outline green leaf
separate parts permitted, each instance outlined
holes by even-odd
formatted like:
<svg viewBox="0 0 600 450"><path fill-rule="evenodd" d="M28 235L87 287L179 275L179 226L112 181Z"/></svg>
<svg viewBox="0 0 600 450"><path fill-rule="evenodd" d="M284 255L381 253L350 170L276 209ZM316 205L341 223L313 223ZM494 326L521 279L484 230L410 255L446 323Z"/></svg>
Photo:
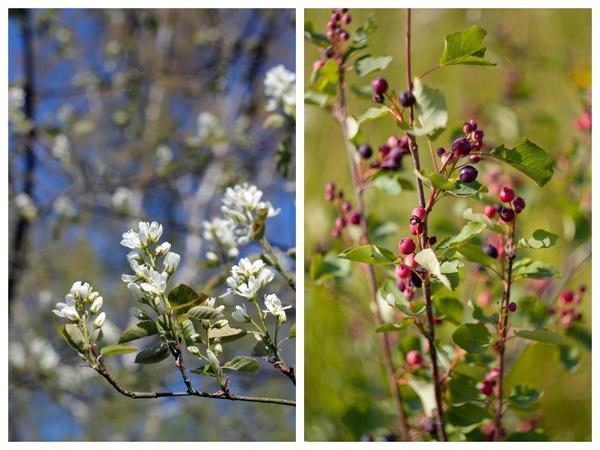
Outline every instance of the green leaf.
<svg viewBox="0 0 600 450"><path fill-rule="evenodd" d="M447 278L451 286L451 290L455 290L458 286L460 282L460 278L458 269L464 267L464 263L458 259L450 259L442 262L440 266L440 270L443 275Z"/></svg>
<svg viewBox="0 0 600 450"><path fill-rule="evenodd" d="M469 352L478 353L485 353L491 343L492 337L487 327L482 324L463 324L456 329L452 336L454 343Z"/></svg>
<svg viewBox="0 0 600 450"><path fill-rule="evenodd" d="M523 258L515 263L513 267L513 280L521 278L546 279L558 278L560 275L557 269L547 263L540 261L534 261L528 258Z"/></svg>
<svg viewBox="0 0 600 450"><path fill-rule="evenodd" d="M217 379L219 384L223 389L225 382L225 380L221 366L219 361L215 354L209 349L207 349L207 356L208 362Z"/></svg>
<svg viewBox="0 0 600 450"><path fill-rule="evenodd" d="M463 243L455 249L468 260L475 263L483 265L487 267L495 268L498 261L485 254L481 248L477 245L467 243Z"/></svg>
<svg viewBox="0 0 600 450"><path fill-rule="evenodd" d="M527 140L513 149L508 149L502 145L492 150L489 155L497 159L507 163L532 179L540 187L545 185L553 176L553 161L549 155L541 148L531 141Z"/></svg>
<svg viewBox="0 0 600 450"><path fill-rule="evenodd" d="M248 334L247 330L230 327L231 326L227 325L219 329L212 328L209 333L209 338L212 342L213 340L218 338L220 343L227 343L235 341L242 338Z"/></svg>
<svg viewBox="0 0 600 450"><path fill-rule="evenodd" d="M136 355L135 362L139 364L152 364L157 363L167 358L170 353L168 345L165 343L161 343L156 345L149 348L143 350Z"/></svg>
<svg viewBox="0 0 600 450"><path fill-rule="evenodd" d="M475 425L492 418L492 416L488 409L485 408L473 403L467 403L457 406L451 406L447 411L446 416L448 423L458 427L469 427Z"/></svg>
<svg viewBox="0 0 600 450"><path fill-rule="evenodd" d="M369 55L366 55L359 58L355 61L354 67L356 72L358 76L364 76L379 70L382 70L386 68L392 60L392 57L389 56L373 57Z"/></svg>
<svg viewBox="0 0 600 450"><path fill-rule="evenodd" d="M390 108L386 106L381 106L379 107L371 107L357 119L358 124L361 125L370 121L378 119L387 115L391 112Z"/></svg>
<svg viewBox="0 0 600 450"><path fill-rule="evenodd" d="M387 303L391 306L400 310L404 314L410 317L416 317L425 313L426 308L422 303L416 302L410 302L401 294L392 281L388 279L380 287L377 292L378 298L379 298Z"/></svg>
<svg viewBox="0 0 600 450"><path fill-rule="evenodd" d="M335 253L330 252L325 255L315 254L312 259L310 266L310 277L318 283L321 283L330 278L343 277L349 274L351 264L348 260L339 258Z"/></svg>
<svg viewBox="0 0 600 450"><path fill-rule="evenodd" d="M479 400L481 397L481 392L477 385L477 381L472 378L460 374L456 374L451 379L448 384L449 400L451 405L459 405Z"/></svg>
<svg viewBox="0 0 600 450"><path fill-rule="evenodd" d="M488 192L488 189L477 181L475 181L468 183L461 182L460 180L456 180L455 185L456 185L455 189L448 190L447 192L451 195L462 198L471 197Z"/></svg>
<svg viewBox="0 0 600 450"><path fill-rule="evenodd" d="M352 116L348 116L346 119L346 128L349 140L354 142L355 139L358 135L360 130L360 126L356 119Z"/></svg>
<svg viewBox="0 0 600 450"><path fill-rule="evenodd" d="M198 320L208 320L219 319L223 317L222 313L218 310L214 308L208 306L204 306L196 306L190 309L187 313L188 317Z"/></svg>
<svg viewBox="0 0 600 450"><path fill-rule="evenodd" d="M83 335L81 331L77 325L73 324L66 324L58 328L58 332L68 345L79 352L81 352L84 350L86 343Z"/></svg>
<svg viewBox="0 0 600 450"><path fill-rule="evenodd" d="M522 237L517 246L524 248L530 248L534 249L547 248L554 246L558 238L558 235L541 229L537 229L537 230L533 232L532 236L526 240Z"/></svg>
<svg viewBox="0 0 600 450"><path fill-rule="evenodd" d="M290 329L288 334L288 338L291 339L296 338L296 324L293 324Z"/></svg>
<svg viewBox="0 0 600 450"><path fill-rule="evenodd" d="M474 25L468 29L452 33L446 36L445 41L445 48L440 60L440 66L457 65L461 64L470 65L496 65L485 58L485 54L486 48L483 44L483 40L487 33L486 31L477 25Z"/></svg>
<svg viewBox="0 0 600 450"><path fill-rule="evenodd" d="M520 311L527 316L528 320L536 327L542 327L548 317L548 308L546 304L535 297L531 296L522 299L518 302L519 310Z"/></svg>
<svg viewBox="0 0 600 450"><path fill-rule="evenodd" d="M258 362L253 358L246 356L236 356L231 360L225 363L221 368L243 372L255 372L259 370L260 366Z"/></svg>
<svg viewBox="0 0 600 450"><path fill-rule="evenodd" d="M190 372L194 374L200 375L207 376L215 377L216 375L213 369L209 364L205 364L205 365L199 367L199 368L191 370Z"/></svg>
<svg viewBox="0 0 600 450"><path fill-rule="evenodd" d="M305 39L314 44L320 47L325 48L330 46L331 44L330 42L324 34L318 33L315 32L313 23L307 20L304 25L304 33Z"/></svg>
<svg viewBox="0 0 600 450"><path fill-rule="evenodd" d="M370 13L365 23L357 29L354 35L353 41L360 45L366 45L368 36L374 32L377 28L377 24L376 22L374 13Z"/></svg>
<svg viewBox="0 0 600 450"><path fill-rule="evenodd" d="M525 432L516 432L509 434L506 440L512 442L541 442L550 441L545 431L539 428L535 428Z"/></svg>
<svg viewBox="0 0 600 450"><path fill-rule="evenodd" d="M178 323L185 342L188 346L192 345L196 342L193 337L196 333L192 320L186 319Z"/></svg>
<svg viewBox="0 0 600 450"><path fill-rule="evenodd" d="M404 190L412 191L414 188L413 184L409 181L402 178L397 174L391 173L387 171L380 171L373 179L373 186L390 195L398 195Z"/></svg>
<svg viewBox="0 0 600 450"><path fill-rule="evenodd" d="M563 336L543 328L532 330L517 330L513 333L519 337L531 340L559 345L569 345L568 340Z"/></svg>
<svg viewBox="0 0 600 450"><path fill-rule="evenodd" d="M264 357L269 355L269 351L267 346L262 341L258 341L254 346L252 350L252 356Z"/></svg>
<svg viewBox="0 0 600 450"><path fill-rule="evenodd" d="M467 208L463 213L462 217L468 221L477 222L485 224L488 228L498 234L505 234L504 229L493 222L493 221L483 214L479 213L475 213L471 208Z"/></svg>
<svg viewBox="0 0 600 450"><path fill-rule="evenodd" d="M120 344L106 346L101 349L101 353L102 357L105 357L117 355L130 353L138 351L137 348Z"/></svg>
<svg viewBox="0 0 600 450"><path fill-rule="evenodd" d="M509 396L509 400L512 406L518 409L528 410L532 409L532 406L541 398L542 394L534 389L526 385L517 385L510 390Z"/></svg>
<svg viewBox="0 0 600 450"><path fill-rule="evenodd" d="M339 257L344 259L378 266L393 265L398 259L394 253L384 247L376 245L367 244L347 249L340 254Z"/></svg>
<svg viewBox="0 0 600 450"><path fill-rule="evenodd" d="M356 95L360 97L371 99L373 94L373 93L372 89L370 85L360 86L352 85L350 89Z"/></svg>
<svg viewBox="0 0 600 450"><path fill-rule="evenodd" d="M324 107L327 103L329 97L325 94L318 92L308 90L305 94L304 99L305 104L313 105L315 106Z"/></svg>
<svg viewBox="0 0 600 450"><path fill-rule="evenodd" d="M420 265L426 269L440 281L444 286L450 290L453 289L451 284L449 280L441 271L440 264L433 250L429 248L426 248L415 255L415 261Z"/></svg>
<svg viewBox="0 0 600 450"><path fill-rule="evenodd" d="M459 233L454 236L443 241L438 245L438 249L445 249L473 238L478 235L486 228L485 224L478 222L469 222L463 227Z"/></svg>
<svg viewBox="0 0 600 450"><path fill-rule="evenodd" d="M578 366L580 362L581 358L579 350L576 346L559 346L559 357L562 364L565 369L569 372L574 371Z"/></svg>
<svg viewBox="0 0 600 450"><path fill-rule="evenodd" d="M453 181L447 179L439 173L430 171L423 170L419 171L414 168L414 174L424 182L427 186L436 188L444 191L456 189L456 183Z"/></svg>
<svg viewBox="0 0 600 450"><path fill-rule="evenodd" d="M462 323L463 319L464 308L462 303L458 299L450 297L434 297L433 301L437 317L448 320L453 323L458 324Z"/></svg>
<svg viewBox="0 0 600 450"><path fill-rule="evenodd" d="M198 293L192 288L189 286L184 284L180 284L169 292L168 297L169 302L172 306L177 307L188 306L192 306L197 303L201 303L205 301L208 297L206 295Z"/></svg>
<svg viewBox="0 0 600 450"><path fill-rule="evenodd" d="M416 101L416 105L415 110L417 119L421 126L414 129L413 132L416 136L428 135L433 140L446 128L448 117L446 102L444 96L437 90L435 90L423 84L420 79L415 78L413 91Z"/></svg>
<svg viewBox="0 0 600 450"><path fill-rule="evenodd" d="M409 327L412 323L412 319L407 318L398 323L385 323L375 328L375 332L379 333L386 332L399 332L404 330Z"/></svg>
<svg viewBox="0 0 600 450"><path fill-rule="evenodd" d="M121 335L118 341L119 344L139 339L144 337L153 335L158 333L158 329L156 323L150 320L144 320L146 321L141 321L136 324L131 326L124 331Z"/></svg>
<svg viewBox="0 0 600 450"><path fill-rule="evenodd" d="M589 330L577 324L573 324L566 332L567 336L576 340L585 346L590 351L592 347L592 341L591 334Z"/></svg>
<svg viewBox="0 0 600 450"><path fill-rule="evenodd" d="M314 72L312 84L314 89L318 92L331 96L336 94L338 88L339 76L339 64L330 58L321 68Z"/></svg>
<svg viewBox="0 0 600 450"><path fill-rule="evenodd" d="M473 319L480 322L494 325L498 323L498 314L494 313L489 316L485 314L483 309L469 300L468 304L472 310L472 315Z"/></svg>

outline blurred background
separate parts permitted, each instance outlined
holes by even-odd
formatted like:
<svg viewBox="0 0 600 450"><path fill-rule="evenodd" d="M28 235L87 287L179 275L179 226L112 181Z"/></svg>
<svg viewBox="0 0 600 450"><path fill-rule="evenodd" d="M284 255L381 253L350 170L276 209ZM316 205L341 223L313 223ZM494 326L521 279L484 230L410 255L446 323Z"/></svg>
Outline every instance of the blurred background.
<svg viewBox="0 0 600 450"><path fill-rule="evenodd" d="M294 116L275 117L265 92L265 74L276 65L295 73L295 12L286 10L9 10L9 165L10 212L9 337L9 440L293 440L295 408L192 398L140 401L122 397L77 358L56 333L62 321L50 312L77 280L89 281L103 296L108 319L104 327L106 343L115 343L121 331L134 321L128 310L137 304L119 276L128 272L127 250L119 244L121 234L141 220L156 220L164 224L164 237L182 257L175 283L183 282L214 297L226 291L223 284L204 289L205 283L221 271L207 263L205 256L210 247L202 236L202 222L218 215L224 187L246 181L257 185L281 213L268 221L267 236L293 273L295 260L284 253L295 246ZM169 361L143 368L133 363L133 355L122 355L109 362L115 378L132 390L182 390L182 381ZM232 391L240 394L294 398L295 389L288 379L263 361L260 373L231 375ZM213 380L192 374L197 389L216 391ZM235 344L239 354L250 354L255 339L247 337ZM294 342L285 344L283 358L294 366ZM246 247L241 256L257 253L257 247ZM284 304L295 300L286 292ZM232 309L233 298L223 300Z"/></svg>
<svg viewBox="0 0 600 450"><path fill-rule="evenodd" d="M499 64L495 67L461 66L443 68L428 75L425 82L445 94L449 115L448 129L433 144L448 147L465 120L473 118L485 131L487 145L514 146L528 137L550 153L556 162L554 178L542 190L509 167L483 163L478 166L491 193L509 181L528 202L519 224L525 237L539 227L560 235L556 247L531 255L559 267L563 277L550 283L520 283L514 294L517 300L535 293L548 308L555 306L561 289L588 286L581 308L584 334L591 331L591 246L591 12L587 10L449 10L418 10L413 10L412 55L414 76L436 65L444 49L444 36L477 24L488 31L486 56ZM325 199L325 183L332 179L353 200L350 176L339 126L328 112L307 104L305 111L305 256L306 271L305 402L306 439L312 440L356 440L367 434L381 437L390 432L393 420L369 301L366 279L358 265L342 265L338 272L350 277L313 280L309 268L316 255L344 250L346 244L331 237L336 211ZM508 387L524 382L544 391L538 416L509 417L507 427L516 427L519 420L534 419L551 440L591 440L591 370L588 334L576 348L578 359L569 372L559 361L558 348L540 343L521 347L509 355ZM369 53L375 56L389 55L394 58L386 70L361 78L349 73L349 86L369 86L372 77L384 76L396 93L405 89L404 42L404 10L350 10L353 22L348 28L352 34L372 12L380 27L369 38ZM416 192L405 191L394 197L372 188L366 192L366 209L385 224L373 241L393 249L406 230L400 226L416 203ZM437 237L457 232L464 222L459 216L468 206L481 211L484 205L474 200L444 200L429 218ZM389 119L380 119L360 128L373 150L382 145L391 134L400 132ZM485 287L474 273L464 273L477 278L456 294L464 304L477 298ZM316 32L324 33L331 10L306 10L305 20L312 23ZM350 93L348 97L349 113L357 117L370 107L370 99ZM309 80L314 62L321 57L314 46L306 42L305 79ZM449 340L454 326L446 322L438 327L438 335ZM431 162L427 153L425 167L430 170ZM525 320L516 313L515 323ZM399 348L407 342L395 341ZM404 392L412 402L415 396ZM413 178L407 171L402 178Z"/></svg>

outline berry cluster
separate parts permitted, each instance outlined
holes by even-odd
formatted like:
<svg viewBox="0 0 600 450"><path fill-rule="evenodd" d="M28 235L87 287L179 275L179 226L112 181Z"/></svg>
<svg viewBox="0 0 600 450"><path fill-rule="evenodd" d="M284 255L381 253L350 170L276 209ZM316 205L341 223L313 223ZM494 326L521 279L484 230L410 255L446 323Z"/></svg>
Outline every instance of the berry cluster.
<svg viewBox="0 0 600 450"><path fill-rule="evenodd" d="M494 389L500 376L500 370L497 368L492 368L485 376L484 381L481 388L481 392L485 395L489 397L494 393Z"/></svg>
<svg viewBox="0 0 600 450"><path fill-rule="evenodd" d="M400 240L398 244L398 249L401 254L405 255L402 263L396 266L395 270L396 282L397 287L404 295L407 300L412 300L414 297L414 289L422 287L422 279L420 275L420 271L415 260L415 255L416 245L414 240L408 236ZM412 234L417 236L424 233L425 227L426 212L424 208L420 207L415 207L411 214L409 227Z"/></svg>
<svg viewBox="0 0 600 450"><path fill-rule="evenodd" d="M452 151L447 151L444 147L437 148L437 154L445 166L451 162L456 162L461 158L468 157L470 162L474 164L478 163L481 159L479 151L483 148L484 131L479 129L476 122L472 119L464 124L463 128L464 136L455 139L452 143ZM478 173L477 169L471 165L465 165L459 169L459 178L462 182L467 183L473 182L477 179Z"/></svg>
<svg viewBox="0 0 600 450"><path fill-rule="evenodd" d="M332 10L331 16L327 24L327 29L326 36L330 44L328 47L322 50L322 59L316 61L313 66L314 71L320 69L325 63L325 59L335 59L341 62L346 49L346 43L350 38L350 33L343 26L350 24L352 20L347 8L337 8Z"/></svg>
<svg viewBox="0 0 600 450"><path fill-rule="evenodd" d="M516 195L514 190L508 186L504 186L501 190L499 196L500 201L507 205L500 204L494 205L485 205L484 214L490 219L494 218L497 213L502 221L506 223L510 223L515 219L516 215L521 213L526 208L526 201L521 197ZM493 256L488 253L489 256Z"/></svg>
<svg viewBox="0 0 600 450"><path fill-rule="evenodd" d="M558 323L563 328L567 329L571 328L574 322L581 320L582 314L576 306L581 303L584 294L586 290L586 286L581 285L575 293L571 290L566 290L561 293L558 299L558 308L549 312L556 312Z"/></svg>
<svg viewBox="0 0 600 450"><path fill-rule="evenodd" d="M384 103L385 98L385 94L387 93L389 85L386 79L382 77L377 77L372 80L371 87L374 94L371 100L376 103ZM405 91L401 92L398 98L398 104L404 108L411 107L416 103L416 99L414 95L409 89Z"/></svg>
<svg viewBox="0 0 600 450"><path fill-rule="evenodd" d="M402 158L406 155L410 154L410 142L408 136L397 137L399 136L392 135L387 140L385 144L379 147L379 158L370 163L370 167L374 169L395 170L402 168ZM370 158L373 154L372 148L366 143L359 146L358 150L361 157L366 160Z"/></svg>
<svg viewBox="0 0 600 450"><path fill-rule="evenodd" d="M335 221L335 225L332 231L332 236L337 238L341 236L343 230L348 224L359 225L361 220L361 214L357 211L352 209L352 206L350 202L344 199L344 194L342 190L336 190L336 186L333 181L329 181L326 185L325 192L326 200L332 203L339 213Z"/></svg>

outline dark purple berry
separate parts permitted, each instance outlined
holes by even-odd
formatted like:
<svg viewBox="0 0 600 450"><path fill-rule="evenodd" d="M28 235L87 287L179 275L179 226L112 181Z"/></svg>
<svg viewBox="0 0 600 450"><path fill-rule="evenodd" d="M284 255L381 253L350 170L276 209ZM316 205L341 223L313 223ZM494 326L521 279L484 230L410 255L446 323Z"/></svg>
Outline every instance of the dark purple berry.
<svg viewBox="0 0 600 450"><path fill-rule="evenodd" d="M389 159L393 160L396 165L400 163L403 155L404 155L404 151L399 147L393 147L390 151L388 157Z"/></svg>
<svg viewBox="0 0 600 450"><path fill-rule="evenodd" d="M441 147L439 147L436 151L438 156L440 156L440 157L445 154L446 154L446 152L445 148Z"/></svg>
<svg viewBox="0 0 600 450"><path fill-rule="evenodd" d="M511 313L516 311L517 309L517 304L513 302L510 302L508 306L508 311L511 312Z"/></svg>
<svg viewBox="0 0 600 450"><path fill-rule="evenodd" d="M485 244L483 247L483 251L489 256L494 259L497 259L498 255L498 251L496 247L490 244Z"/></svg>
<svg viewBox="0 0 600 450"><path fill-rule="evenodd" d="M379 151L384 157L388 155L390 153L391 149L392 148L387 145L383 145L379 147Z"/></svg>
<svg viewBox="0 0 600 450"><path fill-rule="evenodd" d="M419 288L422 286L422 279L413 271L411 271L410 278L412 283L414 287Z"/></svg>
<svg viewBox="0 0 600 450"><path fill-rule="evenodd" d="M476 180L477 176L478 176L478 172L473 166L467 165L460 170L459 174L459 178L462 182L466 183L470 183Z"/></svg>
<svg viewBox="0 0 600 450"><path fill-rule="evenodd" d="M379 94L375 94L372 98L372 101L375 103L383 103L384 99L383 95Z"/></svg>
<svg viewBox="0 0 600 450"><path fill-rule="evenodd" d="M363 159L368 159L372 156L373 152L371 147L367 144L362 144L359 148L359 153Z"/></svg>
<svg viewBox="0 0 600 450"><path fill-rule="evenodd" d="M475 140L479 141L480 142L483 140L484 134L483 130L478 130L474 132L474 136Z"/></svg>
<svg viewBox="0 0 600 450"><path fill-rule="evenodd" d="M469 134L476 130L477 129L477 125L475 121L472 119L467 122L466 121L463 127L463 130L465 134Z"/></svg>
<svg viewBox="0 0 600 450"><path fill-rule="evenodd" d="M407 90L408 91L403 91L399 96L399 103L404 107L409 107L414 105L416 101L415 97L411 91Z"/></svg>
<svg viewBox="0 0 600 450"><path fill-rule="evenodd" d="M327 28L331 30L334 30L337 26L337 24L333 21L329 21L327 24Z"/></svg>
<svg viewBox="0 0 600 450"><path fill-rule="evenodd" d="M471 143L467 138L463 137L462 138L458 138L453 141L452 145L452 149L455 156L459 157L468 155L471 150Z"/></svg>
<svg viewBox="0 0 600 450"><path fill-rule="evenodd" d="M361 215L359 212L355 211L354 211L349 214L348 219L351 224L357 225L359 224L361 219Z"/></svg>
<svg viewBox="0 0 600 450"><path fill-rule="evenodd" d="M499 211L500 218L507 223L513 221L513 220L515 216L515 212L512 208L504 207Z"/></svg>
<svg viewBox="0 0 600 450"><path fill-rule="evenodd" d="M403 149L403 150L410 151L410 140L407 135L403 135L399 140L399 147Z"/></svg>
<svg viewBox="0 0 600 450"><path fill-rule="evenodd" d="M427 433L431 434L435 434L436 432L436 421L431 418L427 418L424 425L424 429Z"/></svg>
<svg viewBox="0 0 600 450"><path fill-rule="evenodd" d="M375 94L377 94L381 95L385 94L388 88L388 84L386 80L385 79L381 77L377 77L372 80L371 86Z"/></svg>
<svg viewBox="0 0 600 450"><path fill-rule="evenodd" d="M526 205L525 200L521 197L516 197L513 202L513 205L516 213L518 214L522 212Z"/></svg>

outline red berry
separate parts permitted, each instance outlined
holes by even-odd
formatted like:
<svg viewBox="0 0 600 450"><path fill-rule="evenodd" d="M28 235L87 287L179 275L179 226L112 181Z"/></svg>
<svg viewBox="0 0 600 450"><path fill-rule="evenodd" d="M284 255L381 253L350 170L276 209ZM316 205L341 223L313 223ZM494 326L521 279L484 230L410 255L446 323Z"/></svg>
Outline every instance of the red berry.
<svg viewBox="0 0 600 450"><path fill-rule="evenodd" d="M574 296L573 292L569 290L562 292L560 299L563 303L569 303L573 302Z"/></svg>
<svg viewBox="0 0 600 450"><path fill-rule="evenodd" d="M526 204L525 200L521 197L516 197L513 202L513 205L516 213L518 214L522 212L525 208Z"/></svg>
<svg viewBox="0 0 600 450"><path fill-rule="evenodd" d="M486 205L484 211L485 216L491 219L492 218L494 217L496 213L496 209L494 206L490 205Z"/></svg>
<svg viewBox="0 0 600 450"><path fill-rule="evenodd" d="M341 229L345 227L347 224L346 219L343 217L339 216L338 218L337 216L335 223L336 227Z"/></svg>
<svg viewBox="0 0 600 450"><path fill-rule="evenodd" d="M465 134L469 134L471 133L477 129L477 125L476 122L472 119L467 122L464 123L463 130Z"/></svg>
<svg viewBox="0 0 600 450"><path fill-rule="evenodd" d="M388 84L385 79L381 77L377 77L372 80L371 86L375 94L380 95L384 95L388 88Z"/></svg>
<svg viewBox="0 0 600 450"><path fill-rule="evenodd" d="M403 150L410 151L410 140L407 135L403 135L400 139L399 143L399 147L403 149Z"/></svg>
<svg viewBox="0 0 600 450"><path fill-rule="evenodd" d="M352 208L351 204L348 201L344 201L342 205L342 210L345 212L349 212Z"/></svg>
<svg viewBox="0 0 600 450"><path fill-rule="evenodd" d="M515 193L510 187L506 186L504 186L501 190L499 196L500 200L503 202L508 203L512 201L515 197Z"/></svg>
<svg viewBox="0 0 600 450"><path fill-rule="evenodd" d="M396 286L399 291L404 292L406 288L406 284L405 284L404 280L400 279L398 280L397 281Z"/></svg>
<svg viewBox="0 0 600 450"><path fill-rule="evenodd" d="M469 155L469 159L472 163L476 164L481 161L481 156L477 154L471 154Z"/></svg>
<svg viewBox="0 0 600 450"><path fill-rule="evenodd" d="M350 37L349 33L346 31L342 31L340 34L340 39L343 41L348 41Z"/></svg>
<svg viewBox="0 0 600 450"><path fill-rule="evenodd" d="M409 255L415 251L416 247L415 243L414 242L411 238L405 237L407 238L404 238L399 241L398 248L400 252L401 253L405 255Z"/></svg>
<svg viewBox="0 0 600 450"><path fill-rule="evenodd" d="M407 300L411 301L414 297L414 292L413 290L409 288L405 288L405 289L403 292L406 299Z"/></svg>
<svg viewBox="0 0 600 450"><path fill-rule="evenodd" d="M474 132L474 136L475 140L480 142L482 141L484 136L484 132L482 130L478 130Z"/></svg>
<svg viewBox="0 0 600 450"><path fill-rule="evenodd" d="M360 212L354 211L350 213L348 217L349 222L355 225L356 225L360 224L361 216Z"/></svg>
<svg viewBox="0 0 600 450"><path fill-rule="evenodd" d="M425 220L426 216L426 211L424 208L420 207L417 207L412 210L412 216L415 216L422 220Z"/></svg>
<svg viewBox="0 0 600 450"><path fill-rule="evenodd" d="M407 363L412 366L420 367L423 363L423 357L421 353L417 350L412 350L407 353L406 358Z"/></svg>
<svg viewBox="0 0 600 450"><path fill-rule="evenodd" d="M510 302L508 306L508 311L511 312L511 313L516 311L517 309L517 304L513 302Z"/></svg>
<svg viewBox="0 0 600 450"><path fill-rule="evenodd" d="M415 256L414 254L410 254L406 256L404 260L404 264L410 268L415 268L416 264L415 260Z"/></svg>
<svg viewBox="0 0 600 450"><path fill-rule="evenodd" d="M424 228L425 230L424 223L422 222L417 222L419 223L411 224L409 225L409 229L412 235L420 235L424 233Z"/></svg>
<svg viewBox="0 0 600 450"><path fill-rule="evenodd" d="M482 384L481 391L484 395L489 396L492 394L493 390L493 383L486 381Z"/></svg>
<svg viewBox="0 0 600 450"><path fill-rule="evenodd" d="M397 278L406 278L410 276L412 271L409 267L403 264L400 264L395 266L395 274Z"/></svg>

